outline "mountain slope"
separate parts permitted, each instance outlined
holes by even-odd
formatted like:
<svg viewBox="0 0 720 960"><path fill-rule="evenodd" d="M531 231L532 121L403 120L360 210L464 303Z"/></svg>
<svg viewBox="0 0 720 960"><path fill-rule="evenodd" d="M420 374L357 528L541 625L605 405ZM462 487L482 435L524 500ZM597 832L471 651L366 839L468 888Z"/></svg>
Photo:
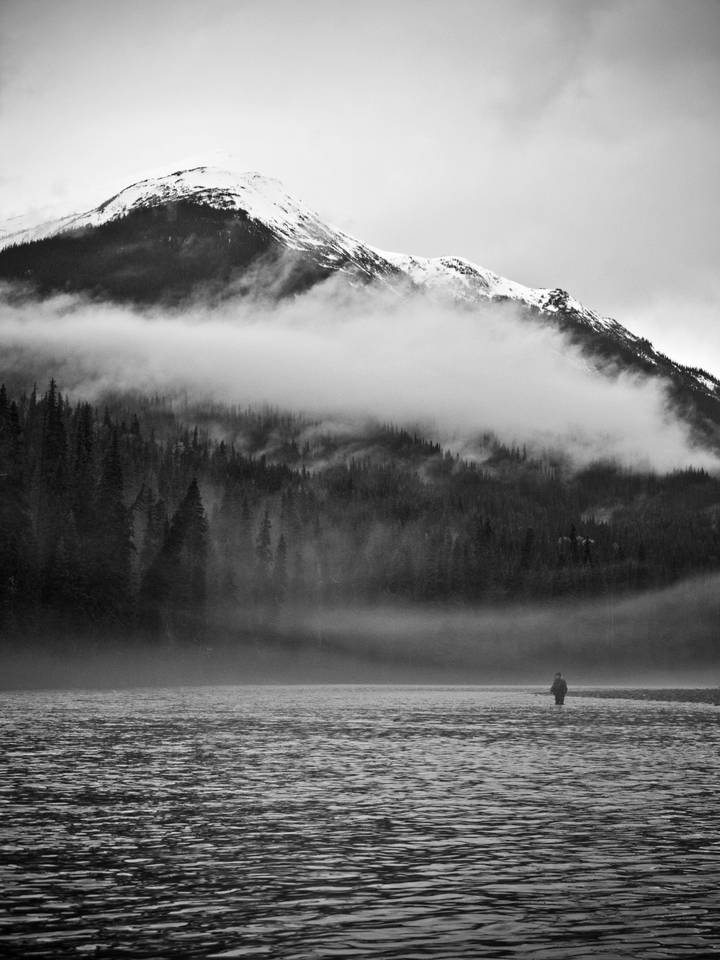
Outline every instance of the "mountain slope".
<svg viewBox="0 0 720 960"><path fill-rule="evenodd" d="M178 171L166 177L141 181L120 192L93 210L22 230L4 233L0 242L0 250L6 251L55 238L80 239L94 230L145 214L145 221L161 221L169 235L175 232L180 213L194 211L199 218L211 219L216 224L243 224L259 237L270 237L293 255L308 255L320 270L352 269L372 279L395 273L395 269L383 255L342 232L327 225L316 214L289 195L278 181L255 173L238 174L206 167L198 167L185 171Z"/></svg>
<svg viewBox="0 0 720 960"><path fill-rule="evenodd" d="M289 195L279 182L256 173L234 174L204 166L133 184L91 211L25 229L0 233L0 278L23 282L39 294L70 290L101 298L142 303L180 303L188 297L252 293L282 297L296 293L332 275L341 275L353 283L373 281L401 293L413 288L469 307L493 301L514 303L530 321L553 324L582 350L591 363L604 371L627 370L666 379L674 405L708 436L707 421L720 425L720 380L704 371L677 364L613 319L600 317L561 289L528 288L458 257L421 258L378 250L323 222L319 216Z"/></svg>

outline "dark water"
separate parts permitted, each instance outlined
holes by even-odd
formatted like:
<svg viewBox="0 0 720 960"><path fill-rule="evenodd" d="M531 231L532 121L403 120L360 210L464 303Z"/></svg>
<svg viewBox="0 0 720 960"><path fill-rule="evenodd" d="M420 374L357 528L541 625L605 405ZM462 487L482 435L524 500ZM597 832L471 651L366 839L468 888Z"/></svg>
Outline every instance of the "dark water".
<svg viewBox="0 0 720 960"><path fill-rule="evenodd" d="M227 687L90 693L13 693L0 695L2 763L0 771L0 956L360 958L395 957L680 958L718 953L720 711L714 705L570 697L563 709L530 692L473 688Z"/></svg>
<svg viewBox="0 0 720 960"><path fill-rule="evenodd" d="M620 698L628 699L655 700L674 702L693 702L720 705L720 687L714 688L686 688L682 689L672 688L620 688L612 689L596 688L580 691L584 696L615 699Z"/></svg>

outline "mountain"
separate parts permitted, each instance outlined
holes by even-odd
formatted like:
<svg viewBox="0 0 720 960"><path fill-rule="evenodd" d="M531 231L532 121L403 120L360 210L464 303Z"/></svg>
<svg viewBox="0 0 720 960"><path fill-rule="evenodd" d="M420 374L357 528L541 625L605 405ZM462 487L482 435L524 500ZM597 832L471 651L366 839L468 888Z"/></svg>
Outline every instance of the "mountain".
<svg viewBox="0 0 720 960"><path fill-rule="evenodd" d="M717 663L715 579L700 589L677 582L692 577L716 577L720 566L720 478L694 468L664 475L600 462L578 466L556 454L485 433L479 458L464 457L414 429L369 421L338 422L285 409L242 407L117 387L111 375L91 401L66 381L77 365L80 377L92 376L93 350L67 362L63 329L47 351L38 336L18 348L9 322L0 374L0 650L33 652L39 641L61 657L107 649L114 641L129 665L141 649L202 650L203 665L227 650L261 678L287 676L305 656L315 678L336 658L339 680L357 679L356 661L407 669L410 660L464 679L470 667L486 680L493 663L561 661L591 669L598 663L701 669ZM524 287L460 258L424 259L375 249L328 225L265 177L195 169L137 183L84 214L5 233L0 250L4 297L21 302L20 324L31 326L37 298L61 291L80 294L94 307L82 313L94 324L95 302L180 307L188 300L217 301L230 296L290 297L331 276L354 287L377 283L397 299L417 291L434 301L448 300L482 322L509 303L526 323L551 325L580 347L587 365L610 377L625 370L663 379L673 404L697 432L698 440L720 448L720 400L715 377L676 364L616 322L596 315L563 291ZM508 369L506 397L537 401L515 369ZM391 610L408 619L407 645L384 614ZM633 592L667 589L672 590L628 607ZM345 611L368 617L349 624ZM498 633L500 607L509 627ZM61 299L49 322L66 308ZM472 357L470 377L482 366Z"/></svg>
<svg viewBox="0 0 720 960"><path fill-rule="evenodd" d="M554 325L581 349L591 364L606 373L629 371L664 379L674 408L692 423L704 441L720 438L720 380L704 370L678 364L613 319L601 317L561 289L528 288L459 257L422 258L379 250L330 225L287 193L279 182L256 173L235 174L207 167L197 167L131 185L92 210L26 228L0 230L0 279L19 281L41 296L58 291L80 292L97 298L131 302L179 304L189 297L212 297L258 293L279 297L294 295L335 274L353 283L380 283L401 295L409 289L426 291L430 296L449 299L468 308L490 302L513 302L528 321Z"/></svg>
<svg viewBox="0 0 720 960"><path fill-rule="evenodd" d="M252 264L262 262L271 277L273 262L282 263L283 281L272 289L279 296L296 292L340 270L367 280L400 278L400 272L382 253L325 224L317 215L290 196L276 180L253 173L238 175L204 166L131 185L93 210L18 231L0 232L0 278L25 280L43 293L63 288L121 300L178 302L202 285L220 295L230 281L239 280Z"/></svg>

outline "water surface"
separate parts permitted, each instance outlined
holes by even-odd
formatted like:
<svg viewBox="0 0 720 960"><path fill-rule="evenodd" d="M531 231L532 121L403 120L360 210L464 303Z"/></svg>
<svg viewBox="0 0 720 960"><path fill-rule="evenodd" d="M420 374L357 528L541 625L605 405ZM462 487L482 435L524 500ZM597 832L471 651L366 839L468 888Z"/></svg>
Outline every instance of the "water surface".
<svg viewBox="0 0 720 960"><path fill-rule="evenodd" d="M720 763L720 715L715 705L569 697L563 709L529 691L454 687L226 687L0 694L0 888L0 955L45 956L347 958L414 957L660 958L701 957L718 951L720 852L717 780Z"/></svg>

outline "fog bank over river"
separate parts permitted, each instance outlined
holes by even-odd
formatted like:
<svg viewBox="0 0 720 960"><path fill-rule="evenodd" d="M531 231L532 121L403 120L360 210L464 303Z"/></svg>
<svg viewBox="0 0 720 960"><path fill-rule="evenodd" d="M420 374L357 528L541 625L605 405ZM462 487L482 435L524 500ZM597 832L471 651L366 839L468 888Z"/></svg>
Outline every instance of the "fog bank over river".
<svg viewBox="0 0 720 960"><path fill-rule="evenodd" d="M231 616L216 616L212 643L202 647L166 643L147 645L124 643L122 637L99 637L93 645L77 645L72 638L46 639L24 649L0 649L3 666L0 688L127 687L178 684L332 682L484 683L545 684L559 668L572 684L601 684L679 686L720 686L720 578L713 576L685 581L663 590L634 595L607 596L603 600L474 608L458 605L430 605L286 610L255 631L235 629Z"/></svg>

